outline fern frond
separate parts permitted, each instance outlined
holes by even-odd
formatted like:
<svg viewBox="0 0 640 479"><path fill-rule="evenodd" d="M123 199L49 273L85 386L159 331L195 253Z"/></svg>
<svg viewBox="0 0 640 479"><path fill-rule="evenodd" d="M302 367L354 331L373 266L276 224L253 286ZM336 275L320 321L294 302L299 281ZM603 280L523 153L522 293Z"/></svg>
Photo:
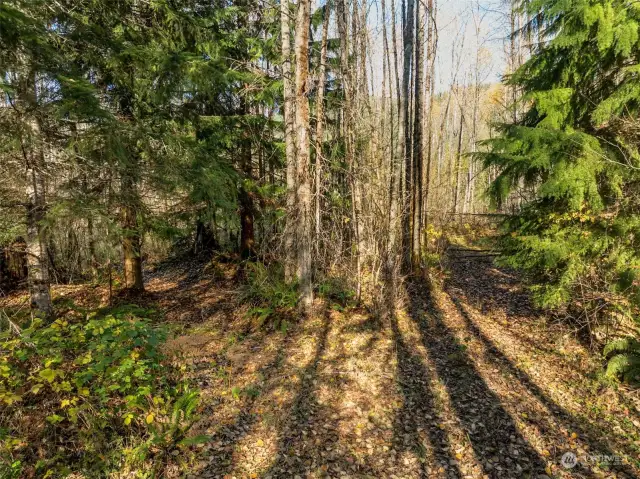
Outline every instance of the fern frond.
<svg viewBox="0 0 640 479"><path fill-rule="evenodd" d="M606 376L610 378L621 378L628 382L636 382L638 377L640 377L640 355L631 353L627 353L623 354L619 354L615 356L609 361L606 372Z"/></svg>
<svg viewBox="0 0 640 479"><path fill-rule="evenodd" d="M630 337L625 337L611 342L606 345L603 352L605 359L617 354L631 353L635 353L640 357L640 341L634 338Z"/></svg>

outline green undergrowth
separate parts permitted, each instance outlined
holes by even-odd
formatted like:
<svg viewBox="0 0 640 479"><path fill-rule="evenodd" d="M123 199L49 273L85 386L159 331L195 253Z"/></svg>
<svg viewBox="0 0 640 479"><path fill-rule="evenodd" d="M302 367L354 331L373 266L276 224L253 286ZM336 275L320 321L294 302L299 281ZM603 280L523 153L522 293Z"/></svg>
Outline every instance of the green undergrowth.
<svg viewBox="0 0 640 479"><path fill-rule="evenodd" d="M136 473L136 477L158 477L168 465L188 462L192 456L191 448L206 438L191 436L189 431L196 419L198 396L183 379L183 366L174 365L160 349L167 336L167 329L152 319L156 312L133 305L125 305L110 309L87 311L66 302L59 307L57 320L47 324L38 319L23 325L21 332L3 326L0 340L0 478L42 477L64 477L74 472L88 478L107 476L111 473L126 471Z"/></svg>
<svg viewBox="0 0 640 479"><path fill-rule="evenodd" d="M343 311L348 308L356 306L356 292L344 277L336 276L326 278L317 285L317 295L327 300L331 308L339 311Z"/></svg>
<svg viewBox="0 0 640 479"><path fill-rule="evenodd" d="M261 263L249 263L246 267L247 274L240 298L241 302L251 305L247 314L256 320L259 326L268 326L285 332L290 324L297 318L299 295L297 282L285 282L283 267L279 265L273 265L267 266ZM319 280L315 292L316 296L324 298L332 309L342 310L355 305L356 294L346 279L338 276L331 276Z"/></svg>
<svg viewBox="0 0 640 479"><path fill-rule="evenodd" d="M251 305L247 315L256 320L258 327L267 326L286 332L288 326L295 316L295 312L298 301L297 283L287 283L284 279L284 271L280 265L267 266L258 262L246 264L246 280L241 289L241 302Z"/></svg>

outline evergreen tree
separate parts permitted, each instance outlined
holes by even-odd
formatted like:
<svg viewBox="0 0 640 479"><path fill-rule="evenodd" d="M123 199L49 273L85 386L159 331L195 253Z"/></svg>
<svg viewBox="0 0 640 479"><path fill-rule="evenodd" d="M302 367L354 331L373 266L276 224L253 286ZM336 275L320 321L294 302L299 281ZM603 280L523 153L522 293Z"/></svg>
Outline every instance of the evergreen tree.
<svg viewBox="0 0 640 479"><path fill-rule="evenodd" d="M506 81L522 91L521 106L528 109L519 121L501 126L501 135L489 141L490 151L482 156L487 167L498 166L500 173L490 187L491 196L499 207L515 194L527 200L522 208L506 221L503 242L508 264L529 271L538 304L547 307L566 307L568 313L583 331L593 332L602 321L610 321L621 314L636 314L640 298L640 258L638 241L640 230L640 194L638 190L640 158L639 112L640 106L640 5L616 0L579 0L568 3L556 0L541 0L522 3L532 21L524 28L538 31L541 39L531 58Z"/></svg>

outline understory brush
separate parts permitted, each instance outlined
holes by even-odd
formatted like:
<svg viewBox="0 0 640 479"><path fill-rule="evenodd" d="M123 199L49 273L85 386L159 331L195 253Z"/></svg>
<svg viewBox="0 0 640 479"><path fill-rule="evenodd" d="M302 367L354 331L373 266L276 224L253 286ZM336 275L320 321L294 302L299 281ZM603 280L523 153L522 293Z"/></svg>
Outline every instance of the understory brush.
<svg viewBox="0 0 640 479"><path fill-rule="evenodd" d="M268 323L276 329L285 330L294 318L298 304L299 296L298 286L296 282L287 283L284 278L284 273L282 267L278 265L265 266L261 263L249 263L246 267L247 274L240 298L241 302L248 303L251 307L248 313L250 317L257 319L259 327ZM356 293L345 278L338 276L329 276L319 280L315 291L316 295L327 300L332 308L341 310L355 304L356 298Z"/></svg>
<svg viewBox="0 0 640 479"><path fill-rule="evenodd" d="M284 279L284 270L278 265L267 266L257 262L246 264L246 281L243 287L240 299L251 306L248 312L249 316L256 319L259 327L269 323L272 327L286 331L289 323L294 314L298 301L298 289L296 283L287 283Z"/></svg>
<svg viewBox="0 0 640 479"><path fill-rule="evenodd" d="M344 277L336 276L331 276L323 279L319 284L317 288L317 294L321 297L325 298L330 304L332 308L339 310L355 305L356 301L356 293L349 283Z"/></svg>
<svg viewBox="0 0 640 479"><path fill-rule="evenodd" d="M22 331L15 327L0 332L0 478L46 477L64 477L72 472L87 477L104 477L116 471L141 471L154 478L172 463L190 460L190 447L206 438L189 436L189 432L196 419L198 396L182 379L181 368L172 365L160 349L167 336L166 329L153 324L149 310L129 305L109 310L85 311L73 307L49 324L36 320L24 325Z"/></svg>

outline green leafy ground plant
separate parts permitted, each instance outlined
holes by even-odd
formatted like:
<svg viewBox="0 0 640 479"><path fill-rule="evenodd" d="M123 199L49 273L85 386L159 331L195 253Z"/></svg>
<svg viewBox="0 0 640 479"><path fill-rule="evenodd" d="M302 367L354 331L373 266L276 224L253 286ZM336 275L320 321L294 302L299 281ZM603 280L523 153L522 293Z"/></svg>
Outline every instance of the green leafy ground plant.
<svg viewBox="0 0 640 479"><path fill-rule="evenodd" d="M171 365L159 349L167 337L166 329L157 326L149 319L150 311L134 306L124 306L112 310L87 313L74 308L48 325L36 320L18 334L9 330L0 339L0 401L2 405L0 436L0 477L63 477L70 473L81 473L88 477L100 477L112 471L141 467L148 461L160 464L172 450L191 446L187 433L196 417L197 393L190 391L180 379L180 371Z"/></svg>

